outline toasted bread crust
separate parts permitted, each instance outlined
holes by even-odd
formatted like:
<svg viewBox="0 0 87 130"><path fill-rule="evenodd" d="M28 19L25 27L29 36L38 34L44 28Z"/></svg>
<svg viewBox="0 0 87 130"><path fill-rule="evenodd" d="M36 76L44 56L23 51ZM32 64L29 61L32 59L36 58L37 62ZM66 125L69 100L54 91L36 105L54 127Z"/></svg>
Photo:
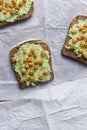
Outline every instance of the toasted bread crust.
<svg viewBox="0 0 87 130"><path fill-rule="evenodd" d="M83 20L87 20L87 16L78 15L80 16L76 16L71 22L69 26L66 38L62 49L61 52L62 55L76 60L82 63L87 65L87 60L82 57L78 58L73 52L66 49L65 46L65 44L66 46L69 40L69 36L68 36L70 28L72 28L74 24L78 22L78 20L81 20L79 19Z"/></svg>
<svg viewBox="0 0 87 130"><path fill-rule="evenodd" d="M53 80L54 78L53 70L52 67L51 54L50 50L47 44L48 43L43 42L45 41L39 40L30 40L32 41L27 41L16 46L11 49L10 54L10 62L11 60L11 58L15 55L13 54L17 53L19 49L22 45L27 43L28 42L30 44L32 44L33 41L33 44L38 44L42 46L42 48L48 51L50 56L49 63L49 64L51 68L51 74L50 72L51 76L50 80L43 82L42 84ZM11 61L11 63L14 71L19 84L19 87L22 88L27 88L25 81L24 83L20 83L20 78L18 73L16 71L15 73L14 67L12 63ZM37 85L39 82L36 82ZM41 85L41 82L40 83Z"/></svg>
<svg viewBox="0 0 87 130"><path fill-rule="evenodd" d="M27 19L33 14L34 8L34 4L33 1L30 9L28 13L22 16L17 18L14 22L0 22L0 27L2 27L12 23L17 23L15 22L21 21Z"/></svg>

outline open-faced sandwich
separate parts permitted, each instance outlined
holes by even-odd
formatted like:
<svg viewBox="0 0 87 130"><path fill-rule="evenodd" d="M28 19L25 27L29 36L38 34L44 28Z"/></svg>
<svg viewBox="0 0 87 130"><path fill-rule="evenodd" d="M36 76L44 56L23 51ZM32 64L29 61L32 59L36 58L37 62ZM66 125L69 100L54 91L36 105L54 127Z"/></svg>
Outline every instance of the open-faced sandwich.
<svg viewBox="0 0 87 130"><path fill-rule="evenodd" d="M30 40L32 41L27 41L20 44L12 48L10 52L10 60L12 64L13 68L17 78L20 88L25 88L30 86L34 86L38 83L45 83L54 79L54 76L52 68L51 58L51 54L50 50L48 46L44 41L40 40Z"/></svg>
<svg viewBox="0 0 87 130"><path fill-rule="evenodd" d="M70 24L66 38L65 42L62 49L62 55L72 58L85 64L87 64L87 16L78 16L74 18Z"/></svg>
<svg viewBox="0 0 87 130"><path fill-rule="evenodd" d="M34 8L33 4L33 0L0 0L0 27L7 25L8 23L12 23L23 20L28 18L32 15Z"/></svg>

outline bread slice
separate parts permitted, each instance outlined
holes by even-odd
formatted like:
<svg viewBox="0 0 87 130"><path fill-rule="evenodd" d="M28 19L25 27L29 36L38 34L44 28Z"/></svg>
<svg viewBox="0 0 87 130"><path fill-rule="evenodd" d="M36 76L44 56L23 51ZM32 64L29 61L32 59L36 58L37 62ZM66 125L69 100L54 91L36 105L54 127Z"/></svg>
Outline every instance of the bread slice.
<svg viewBox="0 0 87 130"><path fill-rule="evenodd" d="M81 57L77 57L73 51L69 50L68 51L65 47L68 43L70 39L69 34L70 29L76 24L78 23L78 20L84 20L82 21L87 20L87 16L78 15L80 16L76 16L71 22L69 26L69 27L65 41L62 49L61 52L62 55L76 60L84 64L87 64L87 58ZM79 41L80 43L80 40Z"/></svg>
<svg viewBox="0 0 87 130"><path fill-rule="evenodd" d="M54 78L53 70L52 67L51 54L50 50L47 44L48 43L43 42L45 41L39 40L29 40L31 41L26 41L22 43L19 44L11 49L10 54L10 60L14 71L19 84L20 88L26 88L33 85L31 84L28 86L27 87L26 82L21 83L20 80L20 76L19 75L15 70L15 68L16 62L13 63L12 61L12 57L16 56L14 55L17 54L18 50L19 52L20 47L21 47L27 43L30 45L34 44L35 45L40 45L41 46L43 50L47 51L49 54L49 59L48 63L50 67L50 74L49 72L50 76L50 79L42 81L43 82L37 81L33 81L33 84L34 82L36 86L38 83L42 83L42 84L53 80ZM42 74L42 71L41 72Z"/></svg>
<svg viewBox="0 0 87 130"><path fill-rule="evenodd" d="M34 9L34 4L33 1L30 9L27 14L22 15L24 16L18 17L16 17L18 18L13 21L15 22L0 22L0 27L2 27L12 23L15 23L19 21L25 20L32 16Z"/></svg>

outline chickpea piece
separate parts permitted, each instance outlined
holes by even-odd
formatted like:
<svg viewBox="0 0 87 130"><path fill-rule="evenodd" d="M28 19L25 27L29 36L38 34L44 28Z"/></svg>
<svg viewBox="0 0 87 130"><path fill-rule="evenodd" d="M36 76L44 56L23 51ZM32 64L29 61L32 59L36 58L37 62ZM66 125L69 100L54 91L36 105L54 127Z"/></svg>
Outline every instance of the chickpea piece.
<svg viewBox="0 0 87 130"><path fill-rule="evenodd" d="M26 58L24 59L23 60L24 63L28 62L28 59Z"/></svg>
<svg viewBox="0 0 87 130"><path fill-rule="evenodd" d="M37 54L35 53L34 52L33 56L36 60L37 57Z"/></svg>
<svg viewBox="0 0 87 130"><path fill-rule="evenodd" d="M87 53L86 52L82 52L84 53L82 54L84 58L87 58Z"/></svg>
<svg viewBox="0 0 87 130"><path fill-rule="evenodd" d="M75 49L75 45L72 44L70 47L70 50L74 50Z"/></svg>
<svg viewBox="0 0 87 130"><path fill-rule="evenodd" d="M80 44L81 47L84 47L84 44L86 43L82 42Z"/></svg>
<svg viewBox="0 0 87 130"><path fill-rule="evenodd" d="M30 53L29 51L28 56L31 57L32 55L31 51Z"/></svg>
<svg viewBox="0 0 87 130"><path fill-rule="evenodd" d="M87 23L86 24L85 22L84 27L87 27Z"/></svg>
<svg viewBox="0 0 87 130"><path fill-rule="evenodd" d="M81 38L82 40L85 39L85 35L83 34L81 34Z"/></svg>
<svg viewBox="0 0 87 130"><path fill-rule="evenodd" d="M3 11L4 16L7 12L5 11Z"/></svg>
<svg viewBox="0 0 87 130"><path fill-rule="evenodd" d="M4 11L8 12L8 8L4 8Z"/></svg>
<svg viewBox="0 0 87 130"><path fill-rule="evenodd" d="M12 57L11 60L12 63L15 63L16 62L16 58L14 57Z"/></svg>
<svg viewBox="0 0 87 130"><path fill-rule="evenodd" d="M13 10L9 10L9 13L12 15L16 14L15 13L15 11Z"/></svg>
<svg viewBox="0 0 87 130"><path fill-rule="evenodd" d="M3 7L4 6L0 5L0 11L2 11Z"/></svg>
<svg viewBox="0 0 87 130"><path fill-rule="evenodd" d="M29 80L33 82L34 82L35 78L34 80L34 76L29 76Z"/></svg>
<svg viewBox="0 0 87 130"><path fill-rule="evenodd" d="M40 59L38 62L39 65L42 65L43 63L42 59L41 61Z"/></svg>
<svg viewBox="0 0 87 130"><path fill-rule="evenodd" d="M22 2L23 1L19 2L18 6L21 7L22 7L24 3Z"/></svg>
<svg viewBox="0 0 87 130"><path fill-rule="evenodd" d="M17 5L15 5L15 9L19 10L21 8Z"/></svg>
<svg viewBox="0 0 87 130"><path fill-rule="evenodd" d="M29 73L29 75L33 75L34 74L34 70L30 70Z"/></svg>
<svg viewBox="0 0 87 130"><path fill-rule="evenodd" d="M32 63L29 63L29 68L31 68L33 66Z"/></svg>
<svg viewBox="0 0 87 130"><path fill-rule="evenodd" d="M79 28L79 31L82 31L84 27L82 26L77 27Z"/></svg>
<svg viewBox="0 0 87 130"><path fill-rule="evenodd" d="M5 9L4 7L3 14L7 14L8 9L6 7Z"/></svg>
<svg viewBox="0 0 87 130"><path fill-rule="evenodd" d="M4 0L0 0L3 4Z"/></svg>
<svg viewBox="0 0 87 130"><path fill-rule="evenodd" d="M14 4L10 4L9 6L12 10L14 8Z"/></svg>
<svg viewBox="0 0 87 130"><path fill-rule="evenodd" d="M3 4L4 2L4 0L0 0L0 4Z"/></svg>
<svg viewBox="0 0 87 130"><path fill-rule="evenodd" d="M25 66L25 69L29 69L29 65L27 63Z"/></svg>
<svg viewBox="0 0 87 130"><path fill-rule="evenodd" d="M81 36L79 35L77 38L77 40L81 40Z"/></svg>
<svg viewBox="0 0 87 130"><path fill-rule="evenodd" d="M16 4L16 0L12 0L12 4Z"/></svg>
<svg viewBox="0 0 87 130"><path fill-rule="evenodd" d="M86 33L87 31L87 29L83 29L83 31L81 32Z"/></svg>
<svg viewBox="0 0 87 130"><path fill-rule="evenodd" d="M35 49L33 48L31 48L30 51L32 54L35 53Z"/></svg>
<svg viewBox="0 0 87 130"><path fill-rule="evenodd" d="M43 74L39 74L38 78L40 79L38 80L42 80L43 78Z"/></svg>
<svg viewBox="0 0 87 130"><path fill-rule="evenodd" d="M7 0L5 3L5 7L8 7L10 4Z"/></svg>
<svg viewBox="0 0 87 130"><path fill-rule="evenodd" d="M38 66L36 64L34 67L35 72L38 68Z"/></svg>
<svg viewBox="0 0 87 130"><path fill-rule="evenodd" d="M21 83L25 82L25 78L23 76L20 80L20 84Z"/></svg>
<svg viewBox="0 0 87 130"><path fill-rule="evenodd" d="M83 49L81 48L79 48L78 51L81 55L83 53Z"/></svg>
<svg viewBox="0 0 87 130"><path fill-rule="evenodd" d="M77 38L73 38L72 41L74 43L75 43L79 40Z"/></svg>
<svg viewBox="0 0 87 130"><path fill-rule="evenodd" d="M27 0L22 0L23 3L27 2L25 1Z"/></svg>
<svg viewBox="0 0 87 130"><path fill-rule="evenodd" d="M32 61L32 60L33 59L29 58L27 59L30 64Z"/></svg>
<svg viewBox="0 0 87 130"><path fill-rule="evenodd" d="M87 43L86 44L85 42L84 47L87 48Z"/></svg>
<svg viewBox="0 0 87 130"><path fill-rule="evenodd" d="M87 40L87 36L86 35L84 39L85 39L86 42Z"/></svg>
<svg viewBox="0 0 87 130"><path fill-rule="evenodd" d="M71 32L72 34L76 34L76 29L72 29Z"/></svg>
<svg viewBox="0 0 87 130"><path fill-rule="evenodd" d="M38 64L38 60L34 60L34 64L37 65Z"/></svg>
<svg viewBox="0 0 87 130"><path fill-rule="evenodd" d="M42 57L46 56L46 54L45 50L43 50L42 49L41 54Z"/></svg>
<svg viewBox="0 0 87 130"><path fill-rule="evenodd" d="M22 68L24 69L21 70L23 75L24 74L26 73L26 69Z"/></svg>
<svg viewBox="0 0 87 130"><path fill-rule="evenodd" d="M23 53L26 54L27 52L27 51L24 47L23 49Z"/></svg>
<svg viewBox="0 0 87 130"><path fill-rule="evenodd" d="M43 71L43 74L46 75L48 74L48 70L47 69Z"/></svg>

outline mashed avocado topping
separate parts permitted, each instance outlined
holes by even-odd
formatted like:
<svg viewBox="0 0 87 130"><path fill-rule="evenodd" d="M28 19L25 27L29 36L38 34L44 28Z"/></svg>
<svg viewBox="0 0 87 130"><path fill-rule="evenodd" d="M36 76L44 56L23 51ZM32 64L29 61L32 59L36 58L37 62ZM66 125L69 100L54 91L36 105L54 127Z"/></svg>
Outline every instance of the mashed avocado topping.
<svg viewBox="0 0 87 130"><path fill-rule="evenodd" d="M3 21L8 22L14 22L15 19L17 19L17 17L24 16L22 15L27 14L31 7L33 0L0 0L0 22L5 22Z"/></svg>
<svg viewBox="0 0 87 130"><path fill-rule="evenodd" d="M68 37L69 35L69 40L67 46L65 46L66 49L71 51L75 53L74 54L78 57L82 57L86 59L87 59L87 20L78 20L78 22L72 26L72 27L69 31Z"/></svg>
<svg viewBox="0 0 87 130"><path fill-rule="evenodd" d="M36 81L37 82L41 82L48 81L50 79L51 73L50 75L51 71L50 64L49 65L49 60L50 56L48 51L42 48L42 46L38 44L39 45L35 44L31 43L32 44L27 43L23 45L19 48L18 52L13 56L15 57L12 57L12 61L16 72L18 73L20 77L20 81L21 83L25 82L28 87L30 85L35 86Z"/></svg>

